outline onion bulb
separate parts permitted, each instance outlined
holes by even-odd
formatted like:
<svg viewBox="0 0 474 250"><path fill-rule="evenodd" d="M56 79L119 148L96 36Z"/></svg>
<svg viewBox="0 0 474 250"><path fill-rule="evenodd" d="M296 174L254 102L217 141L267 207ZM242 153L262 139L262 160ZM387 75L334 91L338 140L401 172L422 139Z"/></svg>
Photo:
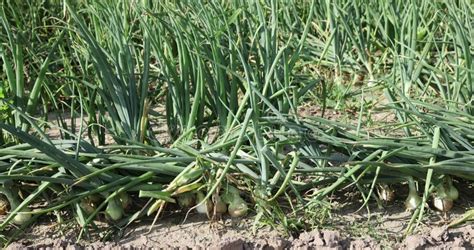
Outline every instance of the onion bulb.
<svg viewBox="0 0 474 250"><path fill-rule="evenodd" d="M96 194L92 194L94 195L90 195L81 200L81 201L79 204L82 210L87 214L92 214L97 208L97 203L98 205L101 201L101 196L100 196Z"/></svg>
<svg viewBox="0 0 474 250"><path fill-rule="evenodd" d="M246 215L248 211L248 207L246 203L243 199L238 196L236 196L230 203L228 207L228 211L230 216L233 217L241 217Z"/></svg>
<svg viewBox="0 0 474 250"><path fill-rule="evenodd" d="M212 213L213 207L212 201L209 200L209 199L203 202L205 196L202 192L198 191L196 194L196 203L198 204L196 208L197 212L201 214L205 214L210 218Z"/></svg>
<svg viewBox="0 0 474 250"><path fill-rule="evenodd" d="M244 216L246 215L248 211L248 207L246 203L240 196L239 190L236 188L232 186L228 186L226 191L222 197L223 201L228 204L228 212L231 217L239 217Z"/></svg>
<svg viewBox="0 0 474 250"><path fill-rule="evenodd" d="M31 214L29 214L30 210L29 208L23 208L13 219L13 223L15 223L17 225L22 225L27 222L31 219Z"/></svg>
<svg viewBox="0 0 474 250"><path fill-rule="evenodd" d="M453 200L446 198L442 198L438 196L435 196L433 200L433 206L440 211L445 212L446 212L452 209L453 205Z"/></svg>
<svg viewBox="0 0 474 250"><path fill-rule="evenodd" d="M8 212L8 208L9 204L6 198L3 197L5 196L0 196L0 215L4 215Z"/></svg>
<svg viewBox="0 0 474 250"><path fill-rule="evenodd" d="M454 201L458 199L459 197L459 193L457 189L453 184L452 182L452 178L449 176L448 175L445 179L447 184L446 193L449 198Z"/></svg>
<svg viewBox="0 0 474 250"><path fill-rule="evenodd" d="M9 188L0 187L0 192L3 193L6 197L10 206L10 210L13 211L22 203L19 200L18 194L16 192L12 192ZM20 211L16 214L12 221L13 221L13 223L18 225L22 225L27 222L31 219L31 214L27 213L31 211L29 208L25 207Z"/></svg>
<svg viewBox="0 0 474 250"><path fill-rule="evenodd" d="M227 206L222 200L221 198L217 193L214 198L214 201L216 213L222 214L226 212L227 212Z"/></svg>
<svg viewBox="0 0 474 250"><path fill-rule="evenodd" d="M446 212L452 209L453 205L453 198L448 195L445 185L444 187L444 183L440 183L436 188L436 189L433 200L433 206L440 211L445 212Z"/></svg>
<svg viewBox="0 0 474 250"><path fill-rule="evenodd" d="M392 202L395 198L395 193L393 189L388 185L384 183L381 183L378 190L379 198L383 201L388 202Z"/></svg>
<svg viewBox="0 0 474 250"><path fill-rule="evenodd" d="M128 209L131 204L131 200L129 195L125 192L122 192L118 194L119 199L122 207L124 210Z"/></svg>
<svg viewBox="0 0 474 250"><path fill-rule="evenodd" d="M193 206L194 205L195 197L192 193L188 192L180 194L177 198L178 205L182 208L189 208Z"/></svg>
<svg viewBox="0 0 474 250"><path fill-rule="evenodd" d="M412 177L409 177L408 180L409 190L409 194L405 202L405 206L407 210L411 210L415 209L421 204L422 200L418 195L415 183Z"/></svg>
<svg viewBox="0 0 474 250"><path fill-rule="evenodd" d="M96 209L96 205L88 196L81 201L79 205L80 205L81 209L87 214L92 214Z"/></svg>
<svg viewBox="0 0 474 250"><path fill-rule="evenodd" d="M121 219L123 215L123 209L122 205L120 201L116 196L108 201L108 203L107 207L105 211L106 217L113 221L116 221Z"/></svg>

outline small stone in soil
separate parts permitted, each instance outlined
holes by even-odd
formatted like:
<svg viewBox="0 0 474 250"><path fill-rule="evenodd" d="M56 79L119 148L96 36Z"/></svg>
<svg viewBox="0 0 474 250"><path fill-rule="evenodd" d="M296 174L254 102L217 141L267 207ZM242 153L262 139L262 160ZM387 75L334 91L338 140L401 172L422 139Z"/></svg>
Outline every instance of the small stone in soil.
<svg viewBox="0 0 474 250"><path fill-rule="evenodd" d="M420 249L424 249L424 248L426 244L426 240L423 236L415 235L411 235L413 236L408 236L405 241L406 243L406 248L409 249L413 249L417 250Z"/></svg>
<svg viewBox="0 0 474 250"><path fill-rule="evenodd" d="M434 228L430 231L430 235L433 239L434 240L438 242L443 242L448 240L448 231L446 226L442 227L438 227Z"/></svg>
<svg viewBox="0 0 474 250"><path fill-rule="evenodd" d="M463 247L463 246L465 242L463 238L461 237L458 237L454 238L454 240L451 246L454 247Z"/></svg>
<svg viewBox="0 0 474 250"><path fill-rule="evenodd" d="M324 231L323 233L323 237L326 244L326 246L331 247L335 247L339 245L339 242L340 236L339 232L335 231Z"/></svg>
<svg viewBox="0 0 474 250"><path fill-rule="evenodd" d="M276 250L280 250L287 249L290 244L290 242L283 239L279 237L273 237L267 240L268 246L268 247L272 248Z"/></svg>
<svg viewBox="0 0 474 250"><path fill-rule="evenodd" d="M244 243L245 243L242 239L238 238L237 239L233 238L229 238L231 239L226 239L221 241L217 246L211 247L212 250L222 249L233 250L243 250L244 248Z"/></svg>

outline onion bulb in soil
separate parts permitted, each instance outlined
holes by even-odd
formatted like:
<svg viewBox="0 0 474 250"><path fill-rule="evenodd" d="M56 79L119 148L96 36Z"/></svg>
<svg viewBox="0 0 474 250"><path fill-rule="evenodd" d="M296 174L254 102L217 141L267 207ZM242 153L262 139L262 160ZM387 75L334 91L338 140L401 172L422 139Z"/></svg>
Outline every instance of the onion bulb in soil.
<svg viewBox="0 0 474 250"><path fill-rule="evenodd" d="M443 212L447 212L452 209L452 208L454 204L454 200L458 199L459 194L457 189L452 185L452 181L450 177L446 176L444 181L436 186L436 188L433 199L433 206L438 210Z"/></svg>
<svg viewBox="0 0 474 250"><path fill-rule="evenodd" d="M241 217L246 215L248 211L248 207L246 203L241 197L237 196L231 201L228 207L228 212L231 217Z"/></svg>
<svg viewBox="0 0 474 250"><path fill-rule="evenodd" d="M213 206L212 201L208 199L204 202L201 202L204 200L205 196L201 191L198 191L196 194L196 202L198 205L196 208L197 212L201 214L206 214L208 218L210 218L212 214Z"/></svg>
<svg viewBox="0 0 474 250"><path fill-rule="evenodd" d="M379 198L383 201L386 202L392 202L395 198L395 193L393 189L388 185L384 183L381 183L378 189Z"/></svg>
<svg viewBox="0 0 474 250"><path fill-rule="evenodd" d="M177 198L178 205L182 208L186 209L187 208L191 208L195 203L195 196L194 194L190 192L186 192L186 193L179 194Z"/></svg>
<svg viewBox="0 0 474 250"><path fill-rule="evenodd" d="M124 209L122 210L126 210L130 207L131 203L131 200L129 195L125 192L122 192L118 194L119 199L122 207Z"/></svg>
<svg viewBox="0 0 474 250"><path fill-rule="evenodd" d="M459 197L459 193L457 189L453 184L452 182L452 178L449 176L448 176L445 178L447 186L446 191L447 196L454 201L458 199Z"/></svg>
<svg viewBox="0 0 474 250"><path fill-rule="evenodd" d="M226 212L227 212L227 206L222 200L221 198L217 193L214 198L214 204L216 213L222 214Z"/></svg>
<svg viewBox="0 0 474 250"><path fill-rule="evenodd" d="M447 197L443 198L438 196L435 196L433 199L433 206L438 210L443 212L447 212L452 209L453 205L453 200L446 198Z"/></svg>
<svg viewBox="0 0 474 250"><path fill-rule="evenodd" d="M423 200L419 197L417 192L415 183L412 177L409 177L408 180L409 190L409 194L405 202L405 206L407 210L411 210L415 209L419 206L422 201Z"/></svg>
<svg viewBox="0 0 474 250"><path fill-rule="evenodd" d="M97 208L96 205L89 197L85 197L79 204L82 210L87 214L92 214L96 209Z"/></svg>
<svg viewBox="0 0 474 250"><path fill-rule="evenodd" d="M10 211L14 211L21 203L20 201L17 193L9 188L4 187L0 187L0 193L3 193L7 199L10 206ZM31 214L27 213L31 211L29 208L26 207L19 211L12 220L14 224L18 225L22 225L27 222L31 219Z"/></svg>
<svg viewBox="0 0 474 250"><path fill-rule="evenodd" d="M108 201L107 207L105 211L106 217L111 220L114 221L120 220L122 218L123 214L123 208L120 200L118 197L114 197Z"/></svg>
<svg viewBox="0 0 474 250"><path fill-rule="evenodd" d="M244 216L246 215L248 211L248 207L245 201L240 197L239 190L236 188L232 186L228 186L226 191L222 197L223 201L228 204L228 212L231 217L239 217Z"/></svg>
<svg viewBox="0 0 474 250"><path fill-rule="evenodd" d="M92 214L97 208L97 206L101 201L102 200L100 195L94 194L83 198L79 204L83 211L87 214Z"/></svg>
<svg viewBox="0 0 474 250"><path fill-rule="evenodd" d="M0 215L4 215L7 214L8 210L8 208L9 204L7 199L3 196L0 195Z"/></svg>

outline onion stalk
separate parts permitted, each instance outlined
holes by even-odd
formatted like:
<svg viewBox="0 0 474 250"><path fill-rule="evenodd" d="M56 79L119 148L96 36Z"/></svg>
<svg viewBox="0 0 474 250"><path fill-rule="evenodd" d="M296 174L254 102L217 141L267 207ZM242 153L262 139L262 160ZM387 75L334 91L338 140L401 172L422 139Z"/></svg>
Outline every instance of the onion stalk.
<svg viewBox="0 0 474 250"><path fill-rule="evenodd" d="M407 210L411 210L415 209L421 204L422 200L419 196L417 192L416 186L414 181L412 177L410 176L408 179L409 190L409 194L405 202L405 206Z"/></svg>

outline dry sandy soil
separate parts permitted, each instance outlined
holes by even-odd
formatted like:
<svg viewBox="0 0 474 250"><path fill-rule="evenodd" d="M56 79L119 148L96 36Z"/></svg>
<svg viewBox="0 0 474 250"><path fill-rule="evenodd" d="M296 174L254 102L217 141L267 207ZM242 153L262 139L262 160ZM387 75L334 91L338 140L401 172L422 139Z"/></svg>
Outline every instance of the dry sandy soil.
<svg viewBox="0 0 474 250"><path fill-rule="evenodd" d="M192 217L189 221L183 224L179 224L172 218L165 219L157 225L148 233L149 225L137 225L127 230L123 238L112 241L95 241L91 242L85 241L75 242L74 237L70 237L72 232L65 233L67 236L51 231L51 225L38 225L21 240L11 244L7 249L55 249L59 248L74 249L117 249L121 248L134 249L164 248L169 249L309 249L379 249L384 247L399 249L423 249L427 248L444 249L472 249L474 245L474 229L472 225L468 225L458 228L448 230L444 227L434 227L427 233L409 236L401 242L391 241L383 243L369 236L365 237L353 237L340 231L324 229L305 232L296 237L286 237L272 230L259 230L254 236L251 232L251 221L226 219L214 225L202 218Z"/></svg>
<svg viewBox="0 0 474 250"><path fill-rule="evenodd" d="M460 227L448 229L446 225L451 219L461 215L464 210L461 205L452 211L447 219L443 216L432 211L428 212L426 224L422 224L415 234L405 237L403 233L411 216L410 212L404 211L402 200L398 199L395 203L387 205L382 209L378 209L375 205L370 214L364 209L358 212L350 211L358 207L353 204L332 212L332 219L328 226L324 226L319 229L305 232L292 236L285 235L278 231L267 227L260 228L255 234L252 232L253 218L235 219L225 217L218 221L211 222L206 218L197 214L193 214L183 223L184 213L166 213L150 231L151 219L139 222L124 229L106 227L104 223L97 223L104 229L91 232L90 236L76 242L79 229L66 225L59 226L51 222L38 223L29 229L21 239L11 244L7 249L122 249L147 249L154 248L177 249L379 249L383 248L402 249L474 249L474 224L466 224Z"/></svg>

